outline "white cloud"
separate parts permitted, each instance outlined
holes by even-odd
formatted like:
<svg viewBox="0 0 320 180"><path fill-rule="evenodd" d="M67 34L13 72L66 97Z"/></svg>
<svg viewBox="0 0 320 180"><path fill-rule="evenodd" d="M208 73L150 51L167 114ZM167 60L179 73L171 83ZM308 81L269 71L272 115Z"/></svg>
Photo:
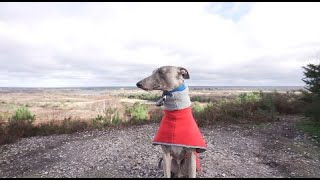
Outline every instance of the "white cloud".
<svg viewBox="0 0 320 180"><path fill-rule="evenodd" d="M320 26L317 22L317 17L320 17L320 3L234 3L230 8L220 3L198 3L194 2L186 3L97 3L1 3L0 11L0 86L18 86L22 84L28 86L76 86L89 85L102 86L115 85L134 86L139 79L151 73L154 68L163 65L172 65L183 66L189 69L192 78L188 81L194 85L248 85L252 84L271 85L304 85L301 80L302 71L301 67L308 62L320 62L313 59L320 58Z"/></svg>

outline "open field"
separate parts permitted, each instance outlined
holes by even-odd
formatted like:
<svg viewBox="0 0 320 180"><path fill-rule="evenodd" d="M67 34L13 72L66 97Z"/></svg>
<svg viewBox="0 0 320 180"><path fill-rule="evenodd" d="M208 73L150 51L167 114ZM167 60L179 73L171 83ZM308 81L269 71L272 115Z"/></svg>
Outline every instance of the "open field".
<svg viewBox="0 0 320 180"><path fill-rule="evenodd" d="M256 101L257 95L241 96L242 93L257 92L259 89L235 88L219 88L217 89L191 89L190 94L194 107L194 114L198 121L202 133L208 147L207 151L199 155L202 169L198 177L320 177L320 145L317 138L303 132L299 125L305 120L298 111L302 106L299 99L300 91L289 89L277 89L277 93L261 95L261 102ZM151 123L126 126L107 127L100 129L82 129L78 126L82 132L70 131L35 136L33 135L15 139L9 143L0 145L0 177L113 177L117 178L126 177L162 177L162 169L158 167L158 162L161 155L160 147L150 145L158 126L158 121L151 121ZM148 120L153 114L161 118L161 109L153 104L160 96L160 92L147 92L133 88L110 89L106 88L90 89L63 88L57 89L0 89L0 114L2 123L8 120L19 106L26 106L32 114L37 115L34 124L44 124L54 121L62 121L66 119L88 121L95 119L105 112L108 107L115 107L122 121L133 119L125 112L137 102L148 105ZM261 89L265 92L273 92L273 89ZM57 126L43 128L50 131ZM142 112L137 108L138 115ZM65 127L70 128L68 122ZM211 107L212 102L217 103ZM232 103L220 103L229 101Z"/></svg>
<svg viewBox="0 0 320 180"><path fill-rule="evenodd" d="M19 106L26 106L36 117L35 123L40 123L49 122L53 120L60 121L68 118L80 120L86 120L94 118L103 111L104 107L112 106L118 108L138 102L152 105L156 102L153 100L148 100L129 98L126 96L131 95L144 94L148 95L152 94L156 97L160 97L161 93L159 91L155 92L148 92L134 88L119 88L115 89L109 88L86 89L74 88L36 88L8 89L2 88L0 91L0 113L4 120L11 116ZM194 88L196 89L190 89L190 94L191 98L195 96L201 97L204 99L209 99L213 101L224 99L230 99L237 95L246 92L256 91L259 89L233 88L220 88L212 89L204 88L200 89ZM284 93L287 91L292 91L292 89L283 89L279 88L278 93ZM269 92L273 91L272 89L260 88L265 92Z"/></svg>

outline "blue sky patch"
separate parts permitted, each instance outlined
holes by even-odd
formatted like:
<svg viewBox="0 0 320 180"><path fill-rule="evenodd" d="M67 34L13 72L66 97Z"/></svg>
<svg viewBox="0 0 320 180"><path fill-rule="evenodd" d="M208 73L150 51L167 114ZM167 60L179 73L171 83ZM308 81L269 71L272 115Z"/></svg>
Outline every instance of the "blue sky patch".
<svg viewBox="0 0 320 180"><path fill-rule="evenodd" d="M208 8L209 13L216 14L221 16L226 19L230 19L236 22L240 20L241 18L242 17L249 12L252 6L252 3L250 2L213 2Z"/></svg>

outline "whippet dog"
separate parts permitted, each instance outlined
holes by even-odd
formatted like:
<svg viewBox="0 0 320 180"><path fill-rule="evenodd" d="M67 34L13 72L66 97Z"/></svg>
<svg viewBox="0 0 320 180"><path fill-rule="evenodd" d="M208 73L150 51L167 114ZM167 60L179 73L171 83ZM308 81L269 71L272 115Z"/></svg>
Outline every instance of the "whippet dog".
<svg viewBox="0 0 320 180"><path fill-rule="evenodd" d="M163 106L164 111L164 115L160 123L160 126L152 142L153 145L161 145L163 152L163 165L164 177L168 178L172 177L186 177L195 178L197 170L199 170L200 165L197 153L205 152L206 146L196 123L192 115L190 98L188 92L188 88L183 81L190 78L188 71L184 67L164 66L154 70L150 76L136 83L137 87L147 91L158 90L163 91L161 98L156 104L158 106Z"/></svg>

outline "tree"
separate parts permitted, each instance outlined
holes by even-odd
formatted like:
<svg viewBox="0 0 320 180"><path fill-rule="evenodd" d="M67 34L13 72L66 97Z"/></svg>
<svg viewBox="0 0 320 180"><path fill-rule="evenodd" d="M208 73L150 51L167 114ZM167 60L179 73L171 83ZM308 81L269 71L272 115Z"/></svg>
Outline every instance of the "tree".
<svg viewBox="0 0 320 180"><path fill-rule="evenodd" d="M309 64L305 67L301 67L306 71L303 72L305 77L302 80L306 83L306 87L305 88L311 93L305 93L305 99L308 103L306 110L305 115L315 121L320 122L320 64L317 65L313 64Z"/></svg>
<svg viewBox="0 0 320 180"><path fill-rule="evenodd" d="M306 89L308 90L314 95L320 96L320 64L318 65L313 64L309 64L305 67L301 67L305 70L304 73L305 77L302 80L307 84Z"/></svg>

